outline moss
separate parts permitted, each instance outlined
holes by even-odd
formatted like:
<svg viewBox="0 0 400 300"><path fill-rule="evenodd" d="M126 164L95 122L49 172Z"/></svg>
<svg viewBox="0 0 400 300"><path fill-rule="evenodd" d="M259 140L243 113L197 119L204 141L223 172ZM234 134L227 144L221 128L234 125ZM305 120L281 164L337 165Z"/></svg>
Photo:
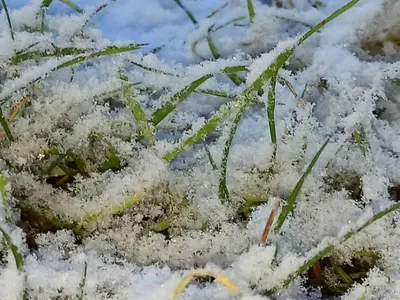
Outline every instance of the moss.
<svg viewBox="0 0 400 300"><path fill-rule="evenodd" d="M351 198L357 201L360 201L362 197L362 193L361 176L357 173L353 171L347 170L341 170L343 171L333 173L328 175L325 179L325 183L332 189L337 191L346 190Z"/></svg>

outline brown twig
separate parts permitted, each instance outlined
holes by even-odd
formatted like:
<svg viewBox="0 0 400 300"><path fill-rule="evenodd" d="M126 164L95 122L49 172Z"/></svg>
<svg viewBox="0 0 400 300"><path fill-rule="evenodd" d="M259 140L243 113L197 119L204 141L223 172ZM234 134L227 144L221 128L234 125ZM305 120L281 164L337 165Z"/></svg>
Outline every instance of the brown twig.
<svg viewBox="0 0 400 300"><path fill-rule="evenodd" d="M279 208L280 203L281 202L277 201L269 216L268 220L266 224L262 235L260 241L260 245L266 244L265 243L266 241L272 225L275 219L277 212Z"/></svg>

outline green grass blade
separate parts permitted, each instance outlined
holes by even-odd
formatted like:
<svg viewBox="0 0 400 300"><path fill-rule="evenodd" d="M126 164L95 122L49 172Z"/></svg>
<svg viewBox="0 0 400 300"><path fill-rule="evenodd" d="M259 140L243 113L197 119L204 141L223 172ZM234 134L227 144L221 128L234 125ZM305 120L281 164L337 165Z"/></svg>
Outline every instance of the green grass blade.
<svg viewBox="0 0 400 300"><path fill-rule="evenodd" d="M227 93L222 91L207 89L196 89L195 92L204 94L208 94L213 96L227 98L232 98L232 100L235 96L234 95L230 95Z"/></svg>
<svg viewBox="0 0 400 300"><path fill-rule="evenodd" d="M7 200L6 184L7 184L4 178L4 177L0 171L0 194L2 198L2 203L4 208L7 208L8 205Z"/></svg>
<svg viewBox="0 0 400 300"><path fill-rule="evenodd" d="M155 126L157 125L175 109L177 105L182 102L195 91L197 87L207 80L217 75L209 73L197 79L187 86L175 94L160 108L155 111L152 116L151 121ZM230 74L247 70L246 66L234 66L225 68L220 72L223 73Z"/></svg>
<svg viewBox="0 0 400 300"><path fill-rule="evenodd" d="M219 197L221 201L225 201L229 199L229 192L226 183L227 166L231 145L236 132L244 113L246 108L246 106L242 106L241 108L235 117L233 121L232 125L227 141L226 141L223 153L221 168L221 172L219 182Z"/></svg>
<svg viewBox="0 0 400 300"><path fill-rule="evenodd" d="M361 0L352 0L345 5L340 8L333 13L321 22L312 28L302 36L298 42L298 45L302 44L307 39L316 32L318 31L328 23L335 19L342 14L351 8Z"/></svg>
<svg viewBox="0 0 400 300"><path fill-rule="evenodd" d="M208 44L211 52L215 60L220 58L220 55L212 39L211 32L212 34L212 30L215 25L213 25L208 28L207 39Z"/></svg>
<svg viewBox="0 0 400 300"><path fill-rule="evenodd" d="M193 24L197 25L198 23L197 21L191 12L184 6L180 0L173 0L186 14L192 22Z"/></svg>
<svg viewBox="0 0 400 300"><path fill-rule="evenodd" d="M84 10L72 2L73 1L67 0L58 0L68 6L77 12L81 14L85 11Z"/></svg>
<svg viewBox="0 0 400 300"><path fill-rule="evenodd" d="M9 140L9 141L13 142L14 140L14 138L12 134L8 125L7 121L4 116L1 107L0 110L0 123L6 135Z"/></svg>
<svg viewBox="0 0 400 300"><path fill-rule="evenodd" d="M292 282L299 276L300 276L313 266L317 261L327 256L334 250L335 246L331 244L327 246L311 258L309 259L301 266L294 272L288 276L286 280L281 285L270 290L266 290L261 293L266 296L272 295L283 288L287 286ZM370 225L378 220L399 209L400 209L400 203L395 203L386 209L376 214L366 221L363 225L352 231L350 231L341 238L340 242L341 244L345 242L349 239L354 235L358 233Z"/></svg>
<svg viewBox="0 0 400 300"><path fill-rule="evenodd" d="M172 76L177 77L182 77L181 75L177 74L176 74L162 70L156 69L157 68L148 67L138 63L131 60L128 60L129 63L140 68L150 72L160 73L160 74Z"/></svg>
<svg viewBox="0 0 400 300"><path fill-rule="evenodd" d="M155 141L155 137L154 132L151 125L148 121L146 117L145 113L140 104L135 98L131 90L131 86L125 86L123 89L123 94L126 101L131 111L139 126L139 130L141 134L149 145L153 145Z"/></svg>
<svg viewBox="0 0 400 300"><path fill-rule="evenodd" d="M46 11L51 4L52 4L53 0L43 0L42 3L40 10L41 12L41 21L40 32L44 33L45 23L45 17Z"/></svg>
<svg viewBox="0 0 400 300"><path fill-rule="evenodd" d="M14 42L14 33L12 24L8 9L7 5L5 1L6 0L1 0L6 16L10 32L11 37Z"/></svg>
<svg viewBox="0 0 400 300"><path fill-rule="evenodd" d="M361 0L353 0L341 8L336 11L326 19L321 22L304 34L294 46L281 53L267 69L247 88L232 101L242 103L238 105L248 105L252 99L249 95L260 90L265 82L267 82L286 62L291 56L297 47L325 25L349 9ZM229 108L224 108L224 111L218 112L206 124L190 137L164 156L167 160L171 160L204 137L213 130L229 116L234 109L231 107Z"/></svg>
<svg viewBox="0 0 400 300"><path fill-rule="evenodd" d="M211 52L214 59L216 59L216 60L220 58L220 55L212 39L211 33L213 32L212 28L213 30L214 25L213 24L210 28L209 26L207 37L207 41ZM227 74L227 75L235 85L239 86L243 81L242 81L238 78L236 74Z"/></svg>
<svg viewBox="0 0 400 300"><path fill-rule="evenodd" d="M24 266L24 263L23 258L17 246L14 245L11 238L7 233L2 227L0 227L0 231L2 234L4 238L5 243L6 243L8 248L11 250L12 254L13 254L17 269L20 271L22 271Z"/></svg>
<svg viewBox="0 0 400 300"><path fill-rule="evenodd" d="M90 51L93 51L93 49L83 49L71 47L66 47L68 48L58 48L53 50L55 51L32 51L20 53L17 54L11 58L11 62L15 65L16 65L24 61L34 59L36 60L41 58L50 57L61 57L69 55L77 55L86 53Z"/></svg>
<svg viewBox="0 0 400 300"><path fill-rule="evenodd" d="M317 153L316 153L311 162L308 166L306 170L301 177L292 191L288 198L287 203L282 209L282 210L278 217L276 225L274 229L275 234L279 231L287 217L293 210L295 202L305 180L312 170L315 164L318 160L321 154L328 144L329 140L327 140L321 147Z"/></svg>
<svg viewBox="0 0 400 300"><path fill-rule="evenodd" d="M269 127L271 142L273 145L273 154L272 156L275 160L277 149L276 126L275 122L275 118L276 96L276 85L278 74L278 72L275 72L272 76L270 83L270 88L268 93L267 114Z"/></svg>
<svg viewBox="0 0 400 300"><path fill-rule="evenodd" d="M249 17L250 22L253 23L253 20L255 16L254 6L253 5L252 0L247 0L247 5Z"/></svg>
<svg viewBox="0 0 400 300"><path fill-rule="evenodd" d="M212 156L212 155L207 147L205 147L205 150L208 157L210 163L214 171L218 170L218 168Z"/></svg>
<svg viewBox="0 0 400 300"><path fill-rule="evenodd" d="M80 63L88 59L99 58L97 57L112 55L127 52L138 49L145 44L132 44L130 45L120 47L114 46L109 46L107 47L103 50L96 52L93 53L89 55L81 56L77 57L58 66L53 70L58 70L67 67Z"/></svg>
<svg viewBox="0 0 400 300"><path fill-rule="evenodd" d="M22 87L19 90L36 82L42 79L42 78L55 71L81 63L86 60L96 58L103 56L111 55L126 52L137 49L146 44L131 44L129 45L120 47L112 46L107 47L100 51L92 53L88 55L83 55L73 58L72 59L62 63L52 69L48 73L39 76L33 79L27 83ZM4 95L0 95L0 104L4 103L9 97L10 92L4 93Z"/></svg>
<svg viewBox="0 0 400 300"><path fill-rule="evenodd" d="M85 260L84 265L84 270L82 279L78 286L79 290L79 294L77 294L77 300L83 300L84 298L85 293L84 292L84 288L86 283L87 271L87 263Z"/></svg>
<svg viewBox="0 0 400 300"><path fill-rule="evenodd" d="M162 107L158 109L154 112L151 120L154 125L158 124L174 110L178 104L182 102L199 86L204 82L215 75L211 74L207 74L194 81L183 89L172 96L171 99L166 102Z"/></svg>
<svg viewBox="0 0 400 300"><path fill-rule="evenodd" d="M204 138L224 120L230 115L238 109L242 109L241 107L246 104L243 100L239 104L239 106L230 104L226 105L214 114L202 128L179 145L174 149L165 155L163 156L165 160L170 161L183 152L189 147L196 143L200 140ZM232 103L235 104L237 103Z"/></svg>
<svg viewBox="0 0 400 300"><path fill-rule="evenodd" d="M242 17L236 17L220 25L215 27L212 31L213 32L219 31L220 30L238 21L244 20L247 18L244 16L240 16Z"/></svg>
<svg viewBox="0 0 400 300"><path fill-rule="evenodd" d="M229 5L229 1L227 2L212 12L207 16L207 18L211 18L212 17L221 11Z"/></svg>

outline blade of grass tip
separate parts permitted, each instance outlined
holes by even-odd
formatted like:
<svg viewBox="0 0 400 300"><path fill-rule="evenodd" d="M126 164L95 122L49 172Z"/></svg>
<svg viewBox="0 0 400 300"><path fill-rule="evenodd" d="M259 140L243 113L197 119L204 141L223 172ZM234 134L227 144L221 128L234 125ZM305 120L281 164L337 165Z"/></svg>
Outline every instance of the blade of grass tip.
<svg viewBox="0 0 400 300"><path fill-rule="evenodd" d="M180 0L173 0L186 14L195 26L196 25L199 23L197 21L191 12L184 6Z"/></svg>
<svg viewBox="0 0 400 300"><path fill-rule="evenodd" d="M13 254L17 269L20 271L22 271L24 266L23 258L17 246L14 245L11 238L7 233L2 227L0 227L0 231L2 234L6 243L8 248L11 250L12 254Z"/></svg>
<svg viewBox="0 0 400 300"><path fill-rule="evenodd" d="M207 74L194 81L190 84L178 92L173 95L163 106L155 111L152 116L151 121L155 126L161 122L165 118L175 109L178 104L182 102L199 86L204 82L210 78L214 76L214 74Z"/></svg>
<svg viewBox="0 0 400 300"><path fill-rule="evenodd" d="M77 12L81 14L85 11L77 5L72 2L73 1L67 0L59 0L59 1L68 6Z"/></svg>
<svg viewBox="0 0 400 300"><path fill-rule="evenodd" d="M218 168L212 156L212 155L207 147L205 145L205 150L208 157L210 163L214 171L218 170Z"/></svg>
<svg viewBox="0 0 400 300"><path fill-rule="evenodd" d="M0 123L3 128L4 131L6 135L9 140L9 141L13 142L14 140L14 138L11 132L6 120L4 116L1 107L0 109Z"/></svg>
<svg viewBox="0 0 400 300"><path fill-rule="evenodd" d="M238 103L239 105L246 105L250 102L252 98L247 96L258 91L262 88L264 82L268 81L286 62L291 56L297 47L325 25L340 15L348 10L361 0L353 0L336 11L331 15L304 34L294 46L281 53L267 69L247 88L242 93L236 97L233 101ZM188 148L206 136L228 117L236 109L233 105L228 107L224 106L212 118L201 128L191 136L184 141L174 149L165 155L164 158L168 160L172 160Z"/></svg>
<svg viewBox="0 0 400 300"><path fill-rule="evenodd" d="M88 17L83 25L80 29L80 30L78 31L82 33L84 29L87 25L95 16L96 15L104 9L111 3L116 1L117 0L112 0L108 3L104 3L106 4L101 5Z"/></svg>
<svg viewBox="0 0 400 300"><path fill-rule="evenodd" d="M41 21L40 32L42 33L44 32L45 22L45 17L46 11L53 1L54 0L43 0L42 3L40 10L41 12Z"/></svg>
<svg viewBox="0 0 400 300"><path fill-rule="evenodd" d="M328 144L329 140L329 139L325 141L325 142L321 147L318 152L317 152L308 166L306 170L301 177L292 191L288 198L287 203L282 209L282 210L278 217L276 227L275 225L274 232L276 233L279 231L285 221L287 217L293 210L295 202L302 187L305 180L312 170L314 166L318 160L321 154Z"/></svg>
<svg viewBox="0 0 400 300"><path fill-rule="evenodd" d="M155 141L155 137L154 132L151 125L147 119L145 113L140 104L135 98L131 90L131 86L125 86L123 89L123 94L126 101L133 115L139 126L140 133L144 138L149 145L153 145Z"/></svg>
<svg viewBox="0 0 400 300"><path fill-rule="evenodd" d="M138 63L131 60L127 60L127 62L131 64L147 71L158 73L165 75L167 75L177 77L182 77L181 75L177 74L176 74L162 70L156 69L157 68L148 67Z"/></svg>
<svg viewBox="0 0 400 300"><path fill-rule="evenodd" d="M328 256L334 249L335 247L332 243L324 248L315 255L309 259L301 266L297 270L291 274L285 279L281 285L269 290L262 291L261 294L267 296L273 295L273 294L287 286L292 282L299 276L306 272L310 267L321 259ZM339 244L343 244L345 242L353 236L380 219L397 210L400 209L400 203L395 203L384 210L374 215L370 218L361 226L354 230L350 231L341 238ZM339 245L336 242L335 245Z"/></svg>
<svg viewBox="0 0 400 300"><path fill-rule="evenodd" d="M5 1L6 0L1 0L6 16L9 28L11 37L14 42L14 33L12 24L8 9L7 5Z"/></svg>
<svg viewBox="0 0 400 300"><path fill-rule="evenodd" d="M249 17L250 22L253 23L253 20L255 16L254 6L253 5L252 0L247 0L247 5Z"/></svg>
<svg viewBox="0 0 400 300"><path fill-rule="evenodd" d="M79 294L77 296L77 300L83 300L84 298L85 293L84 292L84 288L86 283L87 271L87 263L85 260L84 265L84 269L83 276L78 288L79 288Z"/></svg>
<svg viewBox="0 0 400 300"><path fill-rule="evenodd" d="M212 17L221 11L229 5L229 1L227 2L215 10L207 16L207 18L211 18Z"/></svg>
<svg viewBox="0 0 400 300"><path fill-rule="evenodd" d="M225 92L216 90L204 89L196 89L195 92L198 93L206 94L218 97L229 98L233 99L235 97L234 95L230 95Z"/></svg>
<svg viewBox="0 0 400 300"><path fill-rule="evenodd" d="M270 87L268 93L267 111L267 115L269 127L271 142L273 144L273 148L272 159L275 160L277 151L277 144L276 131L275 118L276 96L276 83L278 74L277 70L272 76L271 80L270 81Z"/></svg>
<svg viewBox="0 0 400 300"><path fill-rule="evenodd" d="M222 161L221 166L221 170L219 182L219 192L218 192L220 200L223 202L229 199L229 192L226 183L227 167L229 155L233 139L245 111L246 107L247 106L242 106L237 114L234 119L230 130L229 135L224 147Z"/></svg>
<svg viewBox="0 0 400 300"><path fill-rule="evenodd" d="M271 227L275 219L277 211L278 211L280 203L279 201L276 201L275 206L271 211L270 215L265 226L263 233L260 240L260 245L262 245L266 243L270 230Z"/></svg>

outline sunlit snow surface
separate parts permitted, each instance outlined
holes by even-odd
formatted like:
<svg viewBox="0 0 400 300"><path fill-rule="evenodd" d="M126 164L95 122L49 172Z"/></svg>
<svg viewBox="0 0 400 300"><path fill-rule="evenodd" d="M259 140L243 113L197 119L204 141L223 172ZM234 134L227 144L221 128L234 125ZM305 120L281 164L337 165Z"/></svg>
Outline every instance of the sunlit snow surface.
<svg viewBox="0 0 400 300"><path fill-rule="evenodd" d="M226 275L241 291L237 295L217 282L188 285L179 299L228 299L261 300L260 291L279 286L306 261L330 243L336 244L341 236L375 213L385 208L394 200L387 189L400 184L400 87L392 83L392 79L400 78L399 48L389 43L382 45L382 53L372 56L361 48L366 36L377 38L384 34L379 30L397 24L400 19L400 7L395 0L385 12L381 0L362 0L353 8L327 26L297 49L290 65L279 73L298 94L297 100L281 79L276 86L276 125L278 145L274 174L266 175L271 166L272 148L265 108L268 87L247 110L236 134L229 158L227 181L232 200L222 203L218 198L220 170L213 170L205 151L207 147L219 168L232 120L228 120L208 137L188 150L170 164L161 157L203 126L214 112L231 100L195 92L160 124L155 145L148 147L129 138L140 130L127 106L114 109L99 96L120 88L124 83L118 78L129 60L179 76L160 74L129 65L125 72L130 82L141 83L134 87L136 98L149 116L173 95L203 75L216 72L228 66L245 65L249 70L242 85L236 86L223 74L204 82L200 87L238 95L259 76L281 52L293 45L299 36L347 2L343 0L325 0L322 7L314 8L309 0L291 0L280 9L254 0L256 16L250 26L246 0L234 0L212 17L207 17L228 2L224 0L181 0L199 22L195 26L174 0L117 0L97 14L84 30L85 39L73 38L96 8L107 2L89 0L73 1L85 10L85 14L79 15L60 1L53 1L45 20L52 33L23 33L24 25L34 26L41 1L7 0L16 34L15 41L11 40L5 14L2 10L0 21L0 97L5 116L24 95L20 88L37 79L42 82L26 90L33 96L24 116L16 118L11 128L16 141L10 144L1 136L1 170L7 182L8 200L14 206L18 197L27 197L34 206L48 208L53 214L78 223L86 218L118 205L135 193L145 196L137 205L117 217L106 217L94 225L96 233L78 242L70 231L61 230L36 236L37 250L28 250L23 231L14 225L18 220L18 211L8 212L0 205L0 222L25 257L25 273L17 272L11 252L3 255L0 270L0 300L21 300L24 289L34 299L78 299L86 261L87 272L82 299L171 299L181 280L193 270L202 269ZM363 284L355 284L342 299L396 299L400 293L400 250L399 213L393 213L337 247L339 256L346 262L354 251L376 249L380 254L379 268L373 269ZM87 176L78 176L68 191L55 189L34 173L46 150L55 147L86 155L95 147L91 142L94 133L112 143L125 167L119 172L93 172ZM19 76L11 76L16 68L6 63L17 51L26 49L37 42L35 50L49 50L53 46L101 49L112 44L148 43L143 49L86 62L76 69L51 70L70 58L51 58L42 62L26 61L21 66ZM291 217L286 220L279 235L271 234L268 246L258 246L266 222L277 201L285 201L317 151L328 137L330 142L304 184ZM360 199L352 199L344 189L334 190L323 178L346 171L359 174L363 193ZM319 292L308 293L299 278L275 295L275 299L319 299ZM247 221L239 221L236 212L246 195L272 199L266 204L260 205ZM205 38L211 25L219 26L237 17L245 17L211 35L222 58L215 61ZM146 220L162 220L170 213L170 237L154 231ZM354 140L354 132L363 132L364 142L360 147ZM152 88L155 93L146 93L145 88Z"/></svg>

